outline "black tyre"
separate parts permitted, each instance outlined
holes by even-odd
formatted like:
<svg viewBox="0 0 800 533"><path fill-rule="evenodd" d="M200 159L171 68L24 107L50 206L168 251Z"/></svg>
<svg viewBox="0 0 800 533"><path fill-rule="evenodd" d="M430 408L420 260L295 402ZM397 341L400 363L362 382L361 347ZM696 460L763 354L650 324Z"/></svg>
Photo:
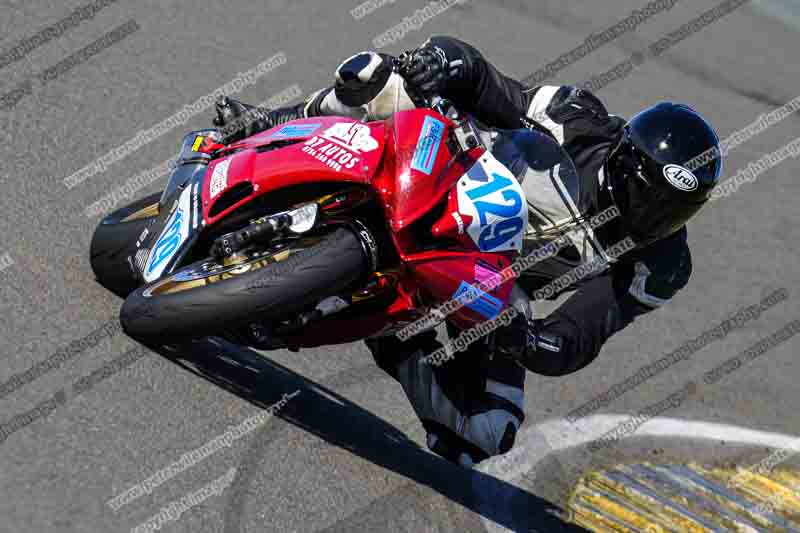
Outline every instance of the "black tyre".
<svg viewBox="0 0 800 533"><path fill-rule="evenodd" d="M351 230L342 228L325 235L306 238L249 258L247 262L225 267L211 260L201 261L185 267L131 293L122 306L120 320L124 331L132 337L146 343L163 343L195 337L209 336L249 322L287 317L328 296L338 294L347 289L364 274L366 262L361 242Z"/></svg>
<svg viewBox="0 0 800 533"><path fill-rule="evenodd" d="M127 257L136 253L136 241L146 227L153 222L158 213L157 206L161 193L156 193L115 211L103 219L95 230L90 247L90 262L97 281L105 288L124 298L140 284L135 279L127 262Z"/></svg>

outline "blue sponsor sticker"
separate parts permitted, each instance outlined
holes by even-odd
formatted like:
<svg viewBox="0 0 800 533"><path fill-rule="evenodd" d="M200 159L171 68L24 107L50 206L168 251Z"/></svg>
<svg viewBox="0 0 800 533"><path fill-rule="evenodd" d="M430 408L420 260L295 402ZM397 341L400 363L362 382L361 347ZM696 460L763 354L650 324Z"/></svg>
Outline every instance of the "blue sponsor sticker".
<svg viewBox="0 0 800 533"><path fill-rule="evenodd" d="M274 138L278 138L301 137L310 135L322 125L318 123L312 124L290 125L285 126L271 136Z"/></svg>
<svg viewBox="0 0 800 533"><path fill-rule="evenodd" d="M171 258L177 249L181 242L181 232L184 215L182 210L178 208L168 227L155 245L151 254L152 260L150 265L147 270L148 275L154 271L166 260Z"/></svg>
<svg viewBox="0 0 800 533"><path fill-rule="evenodd" d="M444 123L430 116L427 116L422 126L413 158L411 168L429 175L431 174L445 128Z"/></svg>
<svg viewBox="0 0 800 533"><path fill-rule="evenodd" d="M460 296L470 292L469 296L465 297L464 301L473 300L463 305L488 319L496 317L502 309L503 304L500 300L481 290L463 281L462 281L456 293L454 294L453 299L458 300Z"/></svg>

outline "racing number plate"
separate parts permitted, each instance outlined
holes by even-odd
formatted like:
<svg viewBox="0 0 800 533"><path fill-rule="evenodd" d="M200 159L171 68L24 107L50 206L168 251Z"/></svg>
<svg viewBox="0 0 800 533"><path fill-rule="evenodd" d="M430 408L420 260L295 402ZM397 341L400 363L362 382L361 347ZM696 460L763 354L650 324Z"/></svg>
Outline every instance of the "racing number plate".
<svg viewBox="0 0 800 533"><path fill-rule="evenodd" d="M497 252L513 250L521 252L523 238L527 223L527 211L528 207L524 192L514 175L488 151L480 159L458 182L457 189L459 213L471 217L466 232L482 252Z"/></svg>

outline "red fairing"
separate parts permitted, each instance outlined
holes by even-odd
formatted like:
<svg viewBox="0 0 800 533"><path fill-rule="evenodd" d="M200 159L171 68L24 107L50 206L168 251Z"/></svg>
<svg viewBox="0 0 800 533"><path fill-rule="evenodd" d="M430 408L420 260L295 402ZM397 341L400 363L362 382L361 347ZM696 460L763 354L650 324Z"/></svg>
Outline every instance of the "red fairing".
<svg viewBox="0 0 800 533"><path fill-rule="evenodd" d="M463 212L459 209L457 189L453 186L449 193L447 204L444 214L431 226L431 232L433 236L443 239L449 239L457 241L467 249L477 249L474 243L464 230L472 221L472 216Z"/></svg>
<svg viewBox="0 0 800 533"><path fill-rule="evenodd" d="M460 161L455 161L447 140L454 123L432 110L413 110L396 113L386 123L388 134L384 167L373 183L382 199L395 244L410 276L403 281L408 284L412 282L430 302L443 302L453 298L466 283L474 286L492 279L496 280L488 294L455 312L450 318L458 327L469 327L499 312L509 299L513 282L499 282L499 272L510 264L516 252L482 253L464 230L471 220L470 216L460 212L455 184L484 153L482 148L473 149ZM408 227L440 204L445 204L443 215L431 226L431 235L461 244L457 249L419 252L417 239Z"/></svg>
<svg viewBox="0 0 800 533"><path fill-rule="evenodd" d="M228 147L226 151L232 154L214 160L209 167L203 193L203 215L207 225L213 224L233 210L259 196L274 190L305 183L337 182L369 185L380 163L385 143L385 124L381 122L363 123L345 118L321 118L294 121L268 130ZM209 216L216 201L225 196L225 192L242 183L252 184L252 191L222 211Z"/></svg>
<svg viewBox="0 0 800 533"><path fill-rule="evenodd" d="M202 193L204 218L207 225L213 224L238 207L261 195L294 185L333 182L356 184L375 195L384 212L391 238L401 261L396 278L396 298L386 308L367 317L339 318L328 320L293 341L304 346L338 339L342 342L379 331L388 325L408 322L418 317L423 307L436 306L458 296L470 287L487 284L492 288L448 317L456 326L465 328L497 315L508 302L513 281L502 282L500 272L512 262L517 253L513 250L495 252L481 251L467 231L473 220L469 205L459 205L457 183L470 181L465 174L486 151L479 147L454 157L453 122L431 109L419 109L396 113L386 121L364 123L341 117L303 119L281 125L225 148L221 156L209 165ZM438 216L425 224L432 239L441 241L442 247L432 249L431 242L419 243L420 220L435 210ZM223 199L228 207L214 209L215 204Z"/></svg>
<svg viewBox="0 0 800 533"><path fill-rule="evenodd" d="M453 128L453 123L436 112L429 110L410 110L396 113L385 122L388 135L386 161L383 175L376 179L375 187L382 195L387 211L390 227L396 232L401 230L422 216L443 199L457 179L462 175L465 169L457 164L451 164L453 156L447 142L449 130Z"/></svg>
<svg viewBox="0 0 800 533"><path fill-rule="evenodd" d="M433 252L416 255L410 266L418 285L424 288L426 294L434 302L444 302L455 298L467 283L475 289L481 286L494 288L450 315L449 319L458 327L467 328L498 314L509 300L514 281L502 281L501 272L511 264L514 254L510 253L493 254L477 252Z"/></svg>

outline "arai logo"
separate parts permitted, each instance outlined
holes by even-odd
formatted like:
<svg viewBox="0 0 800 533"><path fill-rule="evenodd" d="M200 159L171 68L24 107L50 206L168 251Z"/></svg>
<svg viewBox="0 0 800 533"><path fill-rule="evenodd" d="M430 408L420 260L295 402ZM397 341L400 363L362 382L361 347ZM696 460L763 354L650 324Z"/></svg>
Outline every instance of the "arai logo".
<svg viewBox="0 0 800 533"><path fill-rule="evenodd" d="M687 191L692 191L698 188L698 180L692 172L682 166L671 164L664 167L663 172L666 179L675 187L680 190Z"/></svg>

